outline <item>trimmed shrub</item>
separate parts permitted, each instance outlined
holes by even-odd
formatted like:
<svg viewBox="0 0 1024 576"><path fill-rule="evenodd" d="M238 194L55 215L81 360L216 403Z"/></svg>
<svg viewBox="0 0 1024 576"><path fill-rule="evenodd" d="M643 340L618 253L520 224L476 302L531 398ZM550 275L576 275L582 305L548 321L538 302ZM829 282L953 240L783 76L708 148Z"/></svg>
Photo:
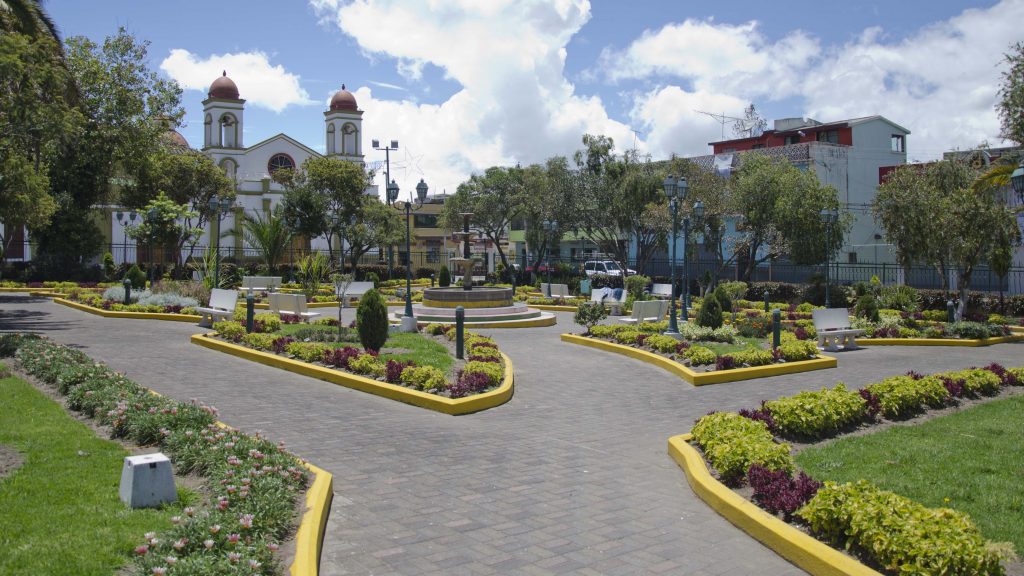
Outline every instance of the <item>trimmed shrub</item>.
<svg viewBox="0 0 1024 576"><path fill-rule="evenodd" d="M234 321L221 321L213 323L213 327L218 336L233 342L239 342L246 333L246 327L239 323Z"/></svg>
<svg viewBox="0 0 1024 576"><path fill-rule="evenodd" d="M741 351L735 352L730 354L738 366L746 365L751 367L767 365L773 363L775 358L772 351L751 347Z"/></svg>
<svg viewBox="0 0 1024 576"><path fill-rule="evenodd" d="M291 342L284 347L286 353L305 362L310 363L323 360L325 351L332 349L329 345L315 342Z"/></svg>
<svg viewBox="0 0 1024 576"><path fill-rule="evenodd" d="M628 345L635 344L638 338L642 333L634 329L628 329L615 332L612 337L616 342Z"/></svg>
<svg viewBox="0 0 1024 576"><path fill-rule="evenodd" d="M280 317L276 314L272 313L261 313L254 315L254 330L263 333L270 333L279 331L282 324Z"/></svg>
<svg viewBox="0 0 1024 576"><path fill-rule="evenodd" d="M732 312L733 306L733 300L730 296L729 292L720 285L713 292L715 298L719 303L722 313L728 313Z"/></svg>
<svg viewBox="0 0 1024 576"><path fill-rule="evenodd" d="M470 361L466 363L463 371L463 375L472 374L484 374L488 379L488 386L492 387L500 385L504 377L503 370L503 366L501 363Z"/></svg>
<svg viewBox="0 0 1024 576"><path fill-rule="evenodd" d="M797 439L817 439L832 436L840 431L863 421L867 415L867 403L859 393L847 390L844 384L840 383L831 389L825 388L819 391L805 391L792 396L766 402L763 406L771 412L776 428L781 435Z"/></svg>
<svg viewBox="0 0 1024 576"><path fill-rule="evenodd" d="M137 264L133 264L125 276L129 279L133 289L141 289L145 288L147 278L145 273L139 268ZM122 299L123 301L123 294Z"/></svg>
<svg viewBox="0 0 1024 576"><path fill-rule="evenodd" d="M952 372L948 372L941 375L954 380L962 381L963 389L972 396L983 395L989 396L998 394L1004 380L999 375L988 369L968 369Z"/></svg>
<svg viewBox="0 0 1024 576"><path fill-rule="evenodd" d="M277 337L276 335L263 333L258 333L254 332L243 336L241 342L248 346L260 350L270 350L273 348L273 344Z"/></svg>
<svg viewBox="0 0 1024 576"><path fill-rule="evenodd" d="M863 318L871 322L878 322L880 318L877 301L873 295L869 293L859 297L855 306L855 316L859 318Z"/></svg>
<svg viewBox="0 0 1024 576"><path fill-rule="evenodd" d="M988 338L992 335L988 326L977 322L963 321L947 324L946 328L946 332L951 335L965 339L984 339Z"/></svg>
<svg viewBox="0 0 1024 576"><path fill-rule="evenodd" d="M950 394L939 377L933 376L916 379L911 376L893 376L885 379L881 382L869 385L866 389L869 393L877 398L881 412L886 417L892 419L908 417L920 412L925 405L936 408L942 407L948 401Z"/></svg>
<svg viewBox="0 0 1024 576"><path fill-rule="evenodd" d="M758 464L769 470L781 470L787 473L792 472L793 464L788 445L776 443L765 424L746 418L734 413L721 412L708 415L700 419L692 430L693 437L703 450L708 460L718 472L724 483L735 486L741 483L751 465Z"/></svg>
<svg viewBox="0 0 1024 576"><path fill-rule="evenodd" d="M360 299L357 310L357 327L361 344L368 350L379 350L387 340L389 327L386 304L384 299L376 289L370 289Z"/></svg>
<svg viewBox="0 0 1024 576"><path fill-rule="evenodd" d="M982 574L1002 575L1004 571L999 553L990 548L967 514L946 508L928 508L907 498L878 488L861 479L856 483L837 484L828 481L805 506L795 513L809 525L813 532L840 546L862 550L880 565L901 573L914 574L975 575Z"/></svg>
<svg viewBox="0 0 1024 576"><path fill-rule="evenodd" d="M450 286L451 282L451 277L450 272L446 265L442 265L439 272L438 277L438 287L446 287Z"/></svg>
<svg viewBox="0 0 1024 576"><path fill-rule="evenodd" d="M762 302L767 291L770 302L788 303L799 300L802 293L801 286L797 284L774 282L753 282L749 284L745 295L746 299L757 302Z"/></svg>
<svg viewBox="0 0 1024 576"><path fill-rule="evenodd" d="M430 390L434 389L439 390L444 390L448 388L448 383L444 373L439 369L433 366L410 366L402 370L400 377L402 383L422 391Z"/></svg>
<svg viewBox="0 0 1024 576"><path fill-rule="evenodd" d="M357 374L374 377L384 377L386 374L386 365L376 355L369 353L362 353L357 356L349 360L348 369Z"/></svg>
<svg viewBox="0 0 1024 576"><path fill-rule="evenodd" d="M587 301L578 305L574 318L574 322L582 326L587 330L587 334L591 334L594 327L607 317L608 313L603 304L596 302Z"/></svg>
<svg viewBox="0 0 1024 576"><path fill-rule="evenodd" d="M701 326L716 329L723 325L722 307L713 293L705 296L699 310L697 317L697 324Z"/></svg>
<svg viewBox="0 0 1024 576"><path fill-rule="evenodd" d="M679 340L670 336L659 334L652 335L649 335L644 341L644 345L662 353L675 353Z"/></svg>
<svg viewBox="0 0 1024 576"><path fill-rule="evenodd" d="M686 359L690 361L691 365L696 366L708 365L716 363L717 358L717 354L710 349L703 346L690 346L683 354Z"/></svg>

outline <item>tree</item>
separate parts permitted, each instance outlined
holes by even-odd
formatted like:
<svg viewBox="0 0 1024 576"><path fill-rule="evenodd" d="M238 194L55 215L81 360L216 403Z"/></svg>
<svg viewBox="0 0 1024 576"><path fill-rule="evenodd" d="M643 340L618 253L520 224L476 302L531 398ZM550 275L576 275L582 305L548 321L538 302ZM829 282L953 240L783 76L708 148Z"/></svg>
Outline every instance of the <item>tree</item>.
<svg viewBox="0 0 1024 576"><path fill-rule="evenodd" d="M358 220L363 206L361 196L372 180L372 175L361 165L347 161L324 157L314 157L305 161L299 171L286 173L274 179L285 186L284 205L285 221L292 222L294 231L311 237L326 236L329 246L329 253L333 257L333 239L349 221ZM331 221L335 216L339 219L336 224Z"/></svg>
<svg viewBox="0 0 1024 576"><path fill-rule="evenodd" d="M186 205L176 203L165 194L161 192L143 208L143 218L139 225L127 227L126 232L129 237L141 242L146 242L153 248L173 251L173 259L175 263L180 263L180 251L179 247L192 238L201 234L203 229L188 226L184 223L195 216Z"/></svg>
<svg viewBox="0 0 1024 576"><path fill-rule="evenodd" d="M501 240L510 226L512 221L518 214L517 208L523 197L522 168L490 167L482 174L474 174L465 182L459 185L455 194L446 200L440 221L442 227L452 230L461 229L463 221L460 213L473 213L471 224L493 243L504 266L509 267L508 258L501 246Z"/></svg>
<svg viewBox="0 0 1024 576"><path fill-rule="evenodd" d="M57 204L48 192L48 180L45 174L37 172L25 158L18 156L9 156L1 159L3 163L0 167L0 222L4 227L0 237L0 272L2 272L2 263L16 231L24 226L36 228L47 224L57 208Z"/></svg>
<svg viewBox="0 0 1024 576"><path fill-rule="evenodd" d="M885 233L887 241L893 245L897 263L906 270L916 261L922 261L934 266L941 279L943 290L948 287L946 242L945 237L948 231L934 215L943 200L937 189L929 185L926 167L918 165L903 165L892 171L878 189L872 210Z"/></svg>
<svg viewBox="0 0 1024 576"><path fill-rule="evenodd" d="M346 239L350 248L350 260L352 267L356 267L361 257L375 247L393 245L404 240L404 223L398 211L383 203L377 197L363 196L362 200L361 219L346 229Z"/></svg>
<svg viewBox="0 0 1024 576"><path fill-rule="evenodd" d="M60 44L60 37L56 25L42 7L38 0L4 0L0 5L0 28L6 35L12 33L21 34L31 38L45 38L52 41L58 48Z"/></svg>
<svg viewBox="0 0 1024 576"><path fill-rule="evenodd" d="M1002 73L1003 81L998 94L1000 99L996 106L1000 121L1002 137L1024 145L1024 43L1018 42L1010 46L1010 51L1004 55L1004 61L1010 68Z"/></svg>
<svg viewBox="0 0 1024 576"><path fill-rule="evenodd" d="M278 264L283 260L292 238L292 233L283 222L280 206L267 214L265 218L257 213L254 217L246 213L242 221L242 232L245 242L259 252L269 273L273 274Z"/></svg>
<svg viewBox="0 0 1024 576"><path fill-rule="evenodd" d="M844 213L831 229L832 236L824 241L826 229L819 212L825 208L839 210L838 192L832 186L822 186L813 173L799 169L784 160L756 154L745 154L741 168L733 176L729 203L731 211L741 218L736 228L739 233L736 248L746 265L741 279L748 282L759 263L787 254L795 263L802 264L824 262L826 254L833 255L838 249L849 226L850 216Z"/></svg>

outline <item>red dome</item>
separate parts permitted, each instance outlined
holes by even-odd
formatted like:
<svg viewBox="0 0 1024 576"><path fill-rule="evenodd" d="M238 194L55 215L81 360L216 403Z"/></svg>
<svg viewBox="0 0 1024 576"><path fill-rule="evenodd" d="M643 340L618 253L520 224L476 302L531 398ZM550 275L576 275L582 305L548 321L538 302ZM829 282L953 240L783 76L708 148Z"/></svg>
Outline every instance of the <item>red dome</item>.
<svg viewBox="0 0 1024 576"><path fill-rule="evenodd" d="M226 71L224 71L222 77L217 78L210 86L208 94L210 98L230 99L239 100L239 92L237 86L231 79L226 76Z"/></svg>
<svg viewBox="0 0 1024 576"><path fill-rule="evenodd" d="M180 133L172 129L170 129L162 135L165 141L174 146L189 148L189 145L187 141Z"/></svg>
<svg viewBox="0 0 1024 576"><path fill-rule="evenodd" d="M330 110L342 110L357 111L358 108L356 100L353 94L345 89L345 85L343 84L341 89L333 96L330 102Z"/></svg>

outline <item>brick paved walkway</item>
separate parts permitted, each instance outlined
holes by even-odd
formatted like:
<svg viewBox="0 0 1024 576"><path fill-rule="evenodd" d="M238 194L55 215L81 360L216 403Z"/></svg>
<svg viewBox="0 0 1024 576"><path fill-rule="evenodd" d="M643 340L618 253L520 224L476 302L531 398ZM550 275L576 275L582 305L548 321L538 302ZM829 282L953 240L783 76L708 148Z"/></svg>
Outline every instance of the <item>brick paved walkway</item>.
<svg viewBox="0 0 1024 576"><path fill-rule="evenodd" d="M981 349L881 347L840 354L838 369L697 388L643 363L558 341L558 334L573 328L571 314L559 313L559 325L552 328L480 331L493 335L516 366L516 395L509 404L479 414L457 417L438 414L220 354L189 344L188 336L201 330L189 324L99 318L36 298L0 294L0 331L34 330L79 347L142 384L184 401L194 397L219 408L222 420L249 431L260 430L335 475L335 495L322 562L323 575L372 574L798 574L803 573L722 519L693 495L679 469L666 454L666 438L689 430L694 420L712 409L729 410L756 405L761 400L844 381L853 387L912 369L928 372L999 362L1010 365L1022 364L1024 345L1004 345Z"/></svg>

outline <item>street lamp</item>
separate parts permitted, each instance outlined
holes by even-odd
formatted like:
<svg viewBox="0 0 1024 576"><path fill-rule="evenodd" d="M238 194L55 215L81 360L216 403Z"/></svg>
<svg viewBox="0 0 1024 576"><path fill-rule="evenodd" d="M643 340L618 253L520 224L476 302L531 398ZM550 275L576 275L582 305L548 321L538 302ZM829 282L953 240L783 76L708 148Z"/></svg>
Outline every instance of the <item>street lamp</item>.
<svg viewBox="0 0 1024 576"><path fill-rule="evenodd" d="M411 282L412 278L411 263L411 212L422 208L428 191L428 186L422 178L415 188L416 192L415 207L411 194L409 201L404 202L404 208L406 220L406 252L407 256L406 269L406 281L405 310L402 322L402 330L406 332L416 332L416 322L413 313L411 291ZM395 209L402 211L403 207L398 207L397 201L399 190L398 185L392 180L387 187L388 200Z"/></svg>
<svg viewBox="0 0 1024 576"><path fill-rule="evenodd" d="M146 271L151 285L154 281L154 272L153 245L156 240L156 236L154 232L154 222L160 217L160 213L158 209L154 207L148 210L145 217L146 222L149 226L149 246L148 250L149 254L149 269Z"/></svg>
<svg viewBox="0 0 1024 576"><path fill-rule="evenodd" d="M121 211L117 211L116 216L118 223L122 226L124 235L123 248L123 262L127 264L127 228L126 224L133 226L138 214L134 211L130 211L127 215Z"/></svg>
<svg viewBox="0 0 1024 576"><path fill-rule="evenodd" d="M386 169L385 174L386 196L386 204L391 205L397 197L397 191L394 197L392 197L390 188L391 184L390 171L389 152L398 149L399 145L397 140L391 140L388 146L381 147L378 139L372 139L372 147L377 150L384 150L386 153ZM388 276L390 281L393 274L393 245L388 244Z"/></svg>
<svg viewBox="0 0 1024 576"><path fill-rule="evenodd" d="M671 336L679 336L676 309L676 272L675 268L678 225L678 203L685 199L688 191L688 184L685 176L677 180L673 175L668 175L663 182L664 192L670 204L672 213L672 253L670 263L670 271L671 285L669 323L668 327L664 334ZM684 259L685 257L685 246L684 248Z"/></svg>
<svg viewBox="0 0 1024 576"><path fill-rule="evenodd" d="M550 263L551 246L553 242L554 233L557 229L558 225L558 221L549 220L545 220L541 223L545 232L546 246L546 265L547 287L547 298L552 298L551 287L551 261Z"/></svg>
<svg viewBox="0 0 1024 576"><path fill-rule="evenodd" d="M214 217L217 219L217 227L215 243L216 247L215 250L215 271L213 287L220 288L219 279L220 251L221 223L223 219L231 209L233 205L234 199L230 197L219 197L216 193L209 198L208 206L211 211L211 222ZM211 235L214 229L211 225Z"/></svg>
<svg viewBox="0 0 1024 576"><path fill-rule="evenodd" d="M690 234L690 229L691 219L689 215L684 218L684 264L682 310L684 321L688 321L688 310L690 306L689 296L688 247L688 241ZM704 216L704 205L700 200L693 205L692 214L696 225L700 227Z"/></svg>
<svg viewBox="0 0 1024 576"><path fill-rule="evenodd" d="M838 214L835 209L824 208L820 212L820 216L825 225L826 232L825 241L825 307L830 309L830 291L829 280L831 233L832 226L837 220Z"/></svg>

